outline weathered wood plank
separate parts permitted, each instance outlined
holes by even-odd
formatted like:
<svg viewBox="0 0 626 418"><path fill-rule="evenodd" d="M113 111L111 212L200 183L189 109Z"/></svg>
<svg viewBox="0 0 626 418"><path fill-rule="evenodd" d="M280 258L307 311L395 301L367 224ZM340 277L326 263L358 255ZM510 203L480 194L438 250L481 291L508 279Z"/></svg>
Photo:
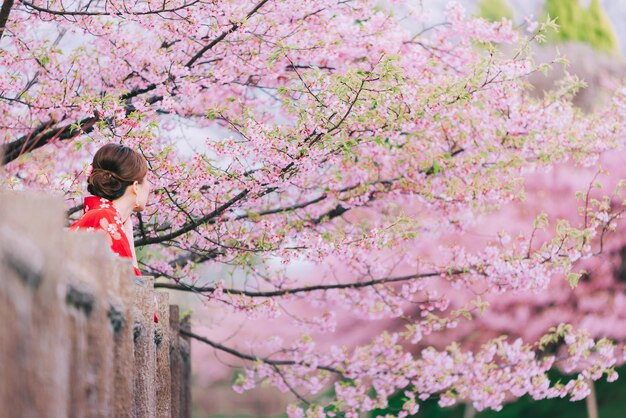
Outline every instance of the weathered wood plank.
<svg viewBox="0 0 626 418"><path fill-rule="evenodd" d="M3 366L2 377L0 381L0 403L4 415L26 417L67 416L68 368L68 340L62 305L57 290L62 269L59 260L63 255L61 241L63 204L59 198L29 192L9 193L1 192L0 197L0 267L0 317L2 321L0 328L0 362ZM42 208L53 213L42 217Z"/></svg>
<svg viewBox="0 0 626 418"><path fill-rule="evenodd" d="M140 418L154 418L156 414L156 392L155 388L156 368L156 353L153 316L155 309L153 290L153 278L148 276L135 279L140 283L135 287L134 334L135 359L134 378L134 416Z"/></svg>
<svg viewBox="0 0 626 418"><path fill-rule="evenodd" d="M156 335L157 341L156 350L157 361L156 382L157 412L157 418L170 418L171 414L171 389L170 366L170 352L169 313L169 294L165 292L155 292L157 303L157 313L159 322L156 326L157 331Z"/></svg>
<svg viewBox="0 0 626 418"><path fill-rule="evenodd" d="M115 293L119 300L111 299L109 314L109 320L113 325L115 342L114 351L115 370L114 375L114 403L115 417L131 417L134 409L134 365L135 361L134 354L133 328L134 320L133 314L134 294L133 288L135 285L133 280L134 274L131 264L124 260L119 259L114 260L115 272L113 276L117 277L113 284Z"/></svg>
<svg viewBox="0 0 626 418"><path fill-rule="evenodd" d="M180 340L179 305L170 305L169 320L170 344L170 366L171 388L171 418L179 418L181 415L181 399L182 391L181 387L182 371L182 363L180 351Z"/></svg>
<svg viewBox="0 0 626 418"><path fill-rule="evenodd" d="M184 336L180 336L180 345L181 361L182 365L181 370L181 418L191 418L191 342L189 337ZM182 319L180 324L180 328L190 331L191 329L191 318L189 314Z"/></svg>

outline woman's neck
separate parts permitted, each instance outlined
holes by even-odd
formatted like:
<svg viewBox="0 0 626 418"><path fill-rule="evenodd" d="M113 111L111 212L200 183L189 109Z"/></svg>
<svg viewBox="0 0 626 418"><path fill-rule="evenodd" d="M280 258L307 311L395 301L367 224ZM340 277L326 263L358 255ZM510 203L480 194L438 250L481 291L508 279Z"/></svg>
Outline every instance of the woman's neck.
<svg viewBox="0 0 626 418"><path fill-rule="evenodd" d="M112 201L112 203L122 218L122 221L125 222L129 218L133 211L133 202L128 199L125 199L124 196L120 198Z"/></svg>

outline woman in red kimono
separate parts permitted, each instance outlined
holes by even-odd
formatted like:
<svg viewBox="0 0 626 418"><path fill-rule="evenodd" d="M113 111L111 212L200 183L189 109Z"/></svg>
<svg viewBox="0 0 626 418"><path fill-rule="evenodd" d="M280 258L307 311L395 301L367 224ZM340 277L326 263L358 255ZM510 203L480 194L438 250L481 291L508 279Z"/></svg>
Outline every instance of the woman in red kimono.
<svg viewBox="0 0 626 418"><path fill-rule="evenodd" d="M98 150L94 156L92 164L92 170L88 178L88 190L92 195L84 198L84 215L70 226L70 230L79 229L93 230L100 229L106 232L112 251L118 255L132 260L135 274L141 276L135 253L131 214L145 209L150 191L150 186L147 179L148 171L148 166L144 157L134 150L124 145L111 143L105 145ZM155 312L155 323L158 321Z"/></svg>

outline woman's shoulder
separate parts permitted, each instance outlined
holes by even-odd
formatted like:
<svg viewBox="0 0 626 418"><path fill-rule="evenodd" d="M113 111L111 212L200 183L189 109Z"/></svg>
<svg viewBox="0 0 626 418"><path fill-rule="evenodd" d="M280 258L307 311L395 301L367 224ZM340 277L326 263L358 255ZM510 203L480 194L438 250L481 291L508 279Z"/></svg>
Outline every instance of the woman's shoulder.
<svg viewBox="0 0 626 418"><path fill-rule="evenodd" d="M123 224L116 211L106 208L94 208L85 213L75 222L70 227L70 229L83 228L91 227L105 229L109 229L109 224L119 228Z"/></svg>

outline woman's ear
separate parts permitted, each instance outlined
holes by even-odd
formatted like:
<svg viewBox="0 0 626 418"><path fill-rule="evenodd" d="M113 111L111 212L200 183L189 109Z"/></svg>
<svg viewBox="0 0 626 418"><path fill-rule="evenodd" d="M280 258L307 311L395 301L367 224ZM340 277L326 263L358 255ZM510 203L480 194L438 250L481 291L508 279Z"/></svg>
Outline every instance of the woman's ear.
<svg viewBox="0 0 626 418"><path fill-rule="evenodd" d="M135 195L138 195L138 181L134 181L132 185L132 188Z"/></svg>

